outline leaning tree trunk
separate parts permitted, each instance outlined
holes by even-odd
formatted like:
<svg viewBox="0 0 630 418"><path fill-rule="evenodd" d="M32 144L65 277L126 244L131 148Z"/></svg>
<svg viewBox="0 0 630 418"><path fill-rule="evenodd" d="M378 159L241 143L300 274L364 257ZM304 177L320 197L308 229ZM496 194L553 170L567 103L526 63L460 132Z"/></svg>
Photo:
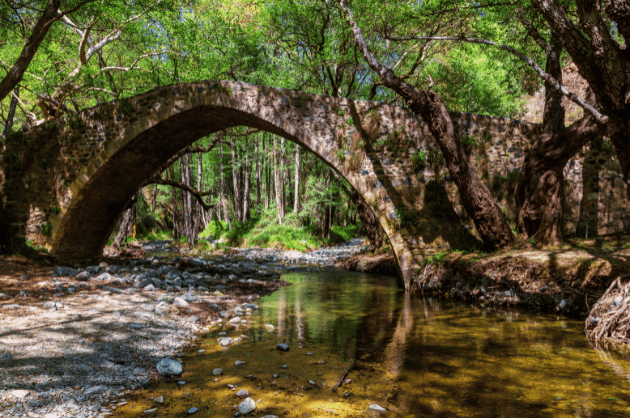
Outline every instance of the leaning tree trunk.
<svg viewBox="0 0 630 418"><path fill-rule="evenodd" d="M14 89L14 93L11 99L9 107L9 113L8 111L5 127L3 131L3 136L6 138L11 132L14 121L14 118L18 102L19 92L19 85Z"/></svg>
<svg viewBox="0 0 630 418"><path fill-rule="evenodd" d="M513 242L514 237L504 216L489 189L481 180L472 161L468 159L454 130L452 122L441 96L432 90L421 90L407 83L395 75L393 71L385 66L373 56L345 0L339 0L349 19L356 43L359 49L369 65L379 76L384 86L392 90L402 97L413 112L423 118L443 155L450 174L458 188L460 199L466 211L472 220L480 237L488 249L497 249L505 247Z"/></svg>
<svg viewBox="0 0 630 418"><path fill-rule="evenodd" d="M61 0L48 0L46 6L34 27L21 52L15 63L0 82L0 101L4 99L20 82L23 76L53 23L57 21L61 16L58 9L61 5Z"/></svg>

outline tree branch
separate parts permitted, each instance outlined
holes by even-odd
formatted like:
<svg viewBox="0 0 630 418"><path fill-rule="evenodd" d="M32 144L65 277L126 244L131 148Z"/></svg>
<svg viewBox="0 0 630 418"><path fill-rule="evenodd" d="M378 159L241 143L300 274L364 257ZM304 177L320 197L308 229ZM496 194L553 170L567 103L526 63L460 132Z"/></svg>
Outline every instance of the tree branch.
<svg viewBox="0 0 630 418"><path fill-rule="evenodd" d="M191 193L204 209L204 210L208 211L216 206L216 204L212 204L208 205L203 201L203 197L210 195L212 192L212 190L202 192L187 185L182 183L178 182L172 180L164 179L160 176L156 176L148 180L142 187L152 184L158 184L172 186Z"/></svg>

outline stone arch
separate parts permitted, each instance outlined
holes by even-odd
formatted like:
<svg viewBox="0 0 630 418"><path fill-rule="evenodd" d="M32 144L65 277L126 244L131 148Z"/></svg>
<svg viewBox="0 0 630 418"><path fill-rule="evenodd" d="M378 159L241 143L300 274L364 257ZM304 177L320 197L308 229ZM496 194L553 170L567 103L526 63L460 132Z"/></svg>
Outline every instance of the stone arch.
<svg viewBox="0 0 630 418"><path fill-rule="evenodd" d="M115 101L89 109L35 130L50 130L47 141L58 143L58 160L52 171L57 177L56 183L29 189L34 193L47 195L48 204L34 201L42 200L43 195L29 197L29 219L24 223L38 223L43 233L50 233L45 240L51 255L61 263L90 261L99 256L116 220L130 197L150 175L175 153L199 138L229 127L243 125L264 130L284 137L304 147L322 159L348 181L375 210L393 214L395 209L391 198L379 199L380 194L372 191L375 185L381 188L370 159L362 150L350 148L350 138L356 131L354 119L360 120L372 108L381 103L355 102L319 95L310 95L291 90L262 87L236 82L205 81L197 83L183 83L159 88L126 100ZM401 235L392 222L383 222L387 217L380 216L380 221L392 244L401 268L401 278L405 276L410 258ZM388 114L401 114L401 109L384 105ZM54 207L51 201L58 202L57 209L51 212L46 206ZM34 163L29 174L38 171ZM60 178L65 187L58 187Z"/></svg>
<svg viewBox="0 0 630 418"><path fill-rule="evenodd" d="M254 86L246 83L221 81L204 81L164 86L134 97L103 104L8 137L4 159L5 180L2 189L3 208L15 233L49 248L50 253L59 263L90 262L98 257L129 197L171 156L199 138L229 127L243 125L277 134L304 147L319 157L346 179L372 209L388 237L397 260L400 276L399 284L409 290L418 276L425 254L450 248L461 248L477 243L476 239L466 226L467 216L459 204L456 189L437 162L427 157L439 154L425 124L409 110L377 102L348 100L278 88ZM486 169L503 175L514 170L523 155L514 153L510 158L492 161L493 155L504 155L502 149L517 144L524 147L534 129L512 120L467 114L451 114L459 134L501 138L497 145L482 151L492 164ZM426 190L439 190L441 195L425 194ZM428 183L439 181L439 187L427 187Z"/></svg>

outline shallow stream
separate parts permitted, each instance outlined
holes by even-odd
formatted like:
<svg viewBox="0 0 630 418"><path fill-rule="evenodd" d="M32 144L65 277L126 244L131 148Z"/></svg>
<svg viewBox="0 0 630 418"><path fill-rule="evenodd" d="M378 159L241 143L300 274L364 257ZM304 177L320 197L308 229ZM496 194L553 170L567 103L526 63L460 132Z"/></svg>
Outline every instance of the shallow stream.
<svg viewBox="0 0 630 418"><path fill-rule="evenodd" d="M395 279L328 270L314 273L289 273L282 277L292 284L257 302L260 308L249 316L249 325L225 329L230 337L241 337L242 341L223 349L216 343L220 329L215 329L182 359L185 371L183 375L127 396L126 403L114 411L115 416L141 416L144 410L158 408L154 415L162 417L182 417L194 406L200 410L193 416L214 417L233 417L241 400L235 393L244 388L256 402L257 410L246 416L327 417L389 416L418 417L582 417L630 416L630 363L627 358L590 348L584 336L581 322L548 315L486 310L461 304L406 295L395 287ZM389 411L380 414L369 409L374 403ZM286 352L275 349L278 343L286 343L291 349ZM213 376L214 368L223 368L223 375ZM333 386L340 380L345 382L333 393ZM150 399L164 396L163 405ZM237 366L236 360L247 362Z"/></svg>

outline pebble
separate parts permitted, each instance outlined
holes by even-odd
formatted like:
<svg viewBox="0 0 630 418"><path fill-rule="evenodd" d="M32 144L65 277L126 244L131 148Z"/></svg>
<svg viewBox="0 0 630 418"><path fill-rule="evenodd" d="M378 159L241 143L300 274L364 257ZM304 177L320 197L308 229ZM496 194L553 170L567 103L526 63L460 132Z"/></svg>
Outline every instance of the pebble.
<svg viewBox="0 0 630 418"><path fill-rule="evenodd" d="M267 332L273 332L275 329L274 325L270 324L266 324L265 323L264 328Z"/></svg>
<svg viewBox="0 0 630 418"><path fill-rule="evenodd" d="M277 344L276 348L280 351L289 351L290 347L287 345L283 343L279 343L281 344Z"/></svg>
<svg viewBox="0 0 630 418"><path fill-rule="evenodd" d="M185 385L186 383L186 381L177 381L177 384L181 386Z"/></svg>
<svg viewBox="0 0 630 418"><path fill-rule="evenodd" d="M152 414L157 412L157 408L150 408L152 409L143 410L144 414Z"/></svg>
<svg viewBox="0 0 630 418"><path fill-rule="evenodd" d="M220 338L218 342L219 344L220 345L224 347L231 345L235 342L234 341L231 337L222 337L224 338Z"/></svg>
<svg viewBox="0 0 630 418"><path fill-rule="evenodd" d="M160 396L156 398L155 397L154 402L159 403L164 403L164 397L162 396Z"/></svg>
<svg viewBox="0 0 630 418"><path fill-rule="evenodd" d="M173 302L173 305L179 307L188 307L189 305L189 303L187 301L180 297L176 297Z"/></svg>
<svg viewBox="0 0 630 418"><path fill-rule="evenodd" d="M248 390L242 389L244 390L239 390L236 394L237 397L245 397L249 396L249 394Z"/></svg>
<svg viewBox="0 0 630 418"><path fill-rule="evenodd" d="M246 362L244 361L237 360L234 364L236 365L234 366L240 366L238 365L246 364Z"/></svg>
<svg viewBox="0 0 630 418"><path fill-rule="evenodd" d="M247 414L255 410L256 409L256 405L254 400L253 399L248 397L238 406L238 409L241 414Z"/></svg>
<svg viewBox="0 0 630 418"><path fill-rule="evenodd" d="M23 399L27 397L31 392L28 390L14 390L9 393L12 395L12 396L18 399Z"/></svg>
<svg viewBox="0 0 630 418"><path fill-rule="evenodd" d="M216 376L222 375L223 374L223 370L220 368L215 368L213 371L213 375Z"/></svg>
<svg viewBox="0 0 630 418"><path fill-rule="evenodd" d="M182 374L183 370L182 364L174 360L168 358L164 358L158 362L157 367L158 372L160 375L167 376L179 375Z"/></svg>
<svg viewBox="0 0 630 418"><path fill-rule="evenodd" d="M200 410L196 407L193 407L191 408L187 411L188 415L192 415L198 412Z"/></svg>

